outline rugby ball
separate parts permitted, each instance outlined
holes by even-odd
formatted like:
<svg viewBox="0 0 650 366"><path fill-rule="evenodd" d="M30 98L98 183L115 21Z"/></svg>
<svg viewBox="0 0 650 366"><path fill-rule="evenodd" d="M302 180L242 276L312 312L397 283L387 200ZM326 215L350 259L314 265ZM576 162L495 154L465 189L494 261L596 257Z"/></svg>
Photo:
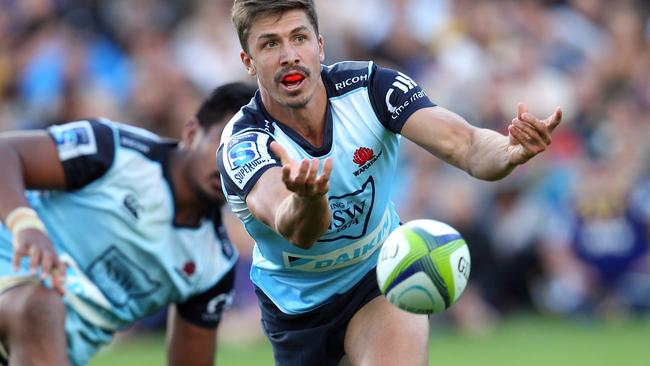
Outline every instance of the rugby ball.
<svg viewBox="0 0 650 366"><path fill-rule="evenodd" d="M463 292L469 279L471 263L468 246L457 230L445 223L428 219L419 219L405 223L392 232L384 242L380 251L376 268L378 284L381 291L391 303L404 310L420 314L431 314L443 312L456 302Z"/></svg>

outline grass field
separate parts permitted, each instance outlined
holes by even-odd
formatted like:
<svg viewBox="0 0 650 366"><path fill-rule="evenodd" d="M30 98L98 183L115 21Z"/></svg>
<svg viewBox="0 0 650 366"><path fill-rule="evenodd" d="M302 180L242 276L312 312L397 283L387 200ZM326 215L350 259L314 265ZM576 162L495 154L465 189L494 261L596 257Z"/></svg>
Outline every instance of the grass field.
<svg viewBox="0 0 650 366"><path fill-rule="evenodd" d="M438 334L433 328L430 345L430 365L479 366L650 366L650 319L618 320L603 322L571 322L536 316L517 316L503 322L489 335L480 337L467 337L447 330ZM164 365L164 349L162 336L135 337L104 350L89 366L134 366ZM272 365L272 352L265 341L250 344L240 345L220 343L217 365L253 366Z"/></svg>

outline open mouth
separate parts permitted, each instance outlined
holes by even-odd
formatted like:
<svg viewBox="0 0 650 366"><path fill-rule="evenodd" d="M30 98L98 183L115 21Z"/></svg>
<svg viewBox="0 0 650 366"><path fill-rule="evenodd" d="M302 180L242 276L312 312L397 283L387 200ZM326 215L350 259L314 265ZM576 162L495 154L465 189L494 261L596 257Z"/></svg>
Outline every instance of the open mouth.
<svg viewBox="0 0 650 366"><path fill-rule="evenodd" d="M283 77L281 83L289 90L293 90L297 89L301 86L303 81L306 77L300 74L294 73L292 74L288 74Z"/></svg>

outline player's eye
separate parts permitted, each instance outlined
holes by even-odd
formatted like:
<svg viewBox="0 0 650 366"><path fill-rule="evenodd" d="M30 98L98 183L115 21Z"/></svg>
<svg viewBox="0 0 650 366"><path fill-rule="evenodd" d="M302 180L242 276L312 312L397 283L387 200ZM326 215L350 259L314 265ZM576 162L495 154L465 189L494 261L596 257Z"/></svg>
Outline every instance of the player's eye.
<svg viewBox="0 0 650 366"><path fill-rule="evenodd" d="M265 43L264 42L263 48L272 48L277 46L279 44L275 41L269 41Z"/></svg>
<svg viewBox="0 0 650 366"><path fill-rule="evenodd" d="M306 41L307 38L303 35L297 35L295 38L296 41L301 43L305 41Z"/></svg>

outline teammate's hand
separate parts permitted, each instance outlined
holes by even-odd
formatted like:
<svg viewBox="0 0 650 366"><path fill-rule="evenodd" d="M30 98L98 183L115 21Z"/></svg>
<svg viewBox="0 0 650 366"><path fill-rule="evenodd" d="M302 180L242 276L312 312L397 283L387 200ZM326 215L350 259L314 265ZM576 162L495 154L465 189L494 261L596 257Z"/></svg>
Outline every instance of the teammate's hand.
<svg viewBox="0 0 650 366"><path fill-rule="evenodd" d="M323 196L329 191L329 180L332 169L332 157L325 159L322 173L318 175L320 160L315 158L310 160L305 158L300 162L293 160L279 143L273 141L270 146L271 150L280 158L282 165L282 180L288 190L301 197L308 198Z"/></svg>
<svg viewBox="0 0 650 366"><path fill-rule="evenodd" d="M536 117L529 113L525 104L519 103L517 107L517 116L508 127L510 144L508 148L509 158L510 163L517 165L524 163L547 148L551 143L551 134L561 121L562 117L562 111L558 106L553 114L544 120L540 120Z"/></svg>
<svg viewBox="0 0 650 366"><path fill-rule="evenodd" d="M65 264L60 261L49 238L41 231L37 229L28 228L18 231L13 237L13 265L14 271L18 270L22 257L30 257L29 269L34 275L39 267L41 271L41 281L51 276L53 288L62 295L64 292L65 272L66 272Z"/></svg>

